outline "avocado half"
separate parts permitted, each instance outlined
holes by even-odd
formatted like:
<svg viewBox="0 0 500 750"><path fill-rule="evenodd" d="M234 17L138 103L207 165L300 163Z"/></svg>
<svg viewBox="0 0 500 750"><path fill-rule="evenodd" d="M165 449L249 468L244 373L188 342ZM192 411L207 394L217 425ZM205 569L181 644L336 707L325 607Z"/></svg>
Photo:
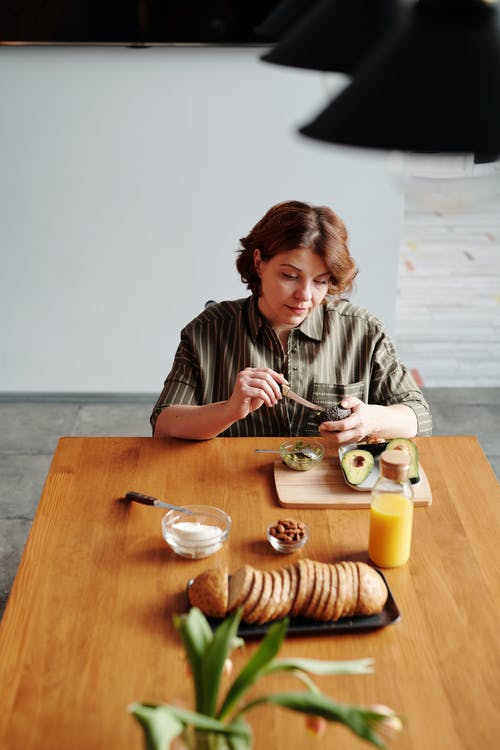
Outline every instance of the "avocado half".
<svg viewBox="0 0 500 750"><path fill-rule="evenodd" d="M404 450L408 452L410 456L410 466L408 476L410 482L414 484L418 482L420 478L419 473L419 468L418 449L415 443L413 443L410 439L402 438L396 438L391 440L387 443L386 450Z"/></svg>
<svg viewBox="0 0 500 750"><path fill-rule="evenodd" d="M353 449L344 454L341 461L343 471L348 482L353 485L359 485L368 477L374 465L374 456L368 451L360 449Z"/></svg>

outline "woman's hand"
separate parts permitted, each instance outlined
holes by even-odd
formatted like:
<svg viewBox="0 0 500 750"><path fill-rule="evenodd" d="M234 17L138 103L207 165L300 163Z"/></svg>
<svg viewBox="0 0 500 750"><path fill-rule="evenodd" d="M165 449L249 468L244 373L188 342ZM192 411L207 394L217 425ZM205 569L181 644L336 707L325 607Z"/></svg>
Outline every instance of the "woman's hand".
<svg viewBox="0 0 500 750"><path fill-rule="evenodd" d="M155 437L171 437L201 440L207 440L217 436L234 423L265 404L270 407L274 406L282 396L280 385L287 382L284 376L269 368L247 368L238 374L231 396L229 400L201 405L171 405L161 411L157 419L154 433Z"/></svg>
<svg viewBox="0 0 500 750"><path fill-rule="evenodd" d="M322 436L327 438L331 445L336 446L361 442L367 435L379 438L414 437L417 432L417 419L413 410L403 404L396 404L388 406L370 405L355 397L347 397L339 404L344 408L351 408L351 415L343 420L324 422L319 427Z"/></svg>
<svg viewBox="0 0 500 750"><path fill-rule="evenodd" d="M247 368L238 374L232 393L228 401L228 406L236 421L244 418L251 412L255 411L263 405L270 407L274 406L282 397L280 385L287 382L284 376L269 368Z"/></svg>

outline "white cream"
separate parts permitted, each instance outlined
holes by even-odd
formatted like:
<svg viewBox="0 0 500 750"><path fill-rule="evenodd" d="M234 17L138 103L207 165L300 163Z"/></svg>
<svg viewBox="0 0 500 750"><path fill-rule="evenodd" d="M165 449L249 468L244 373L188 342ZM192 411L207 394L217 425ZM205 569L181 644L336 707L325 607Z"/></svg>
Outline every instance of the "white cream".
<svg viewBox="0 0 500 750"><path fill-rule="evenodd" d="M194 559L208 556L218 551L221 547L223 543L223 530L216 526L207 524L203 524L199 522L180 521L172 525L165 538L171 545L178 554Z"/></svg>
<svg viewBox="0 0 500 750"><path fill-rule="evenodd" d="M212 525L204 524L197 522L182 521L173 525L171 530L175 532L181 543L190 546L196 546L201 543L202 544L219 541L223 533L220 528Z"/></svg>

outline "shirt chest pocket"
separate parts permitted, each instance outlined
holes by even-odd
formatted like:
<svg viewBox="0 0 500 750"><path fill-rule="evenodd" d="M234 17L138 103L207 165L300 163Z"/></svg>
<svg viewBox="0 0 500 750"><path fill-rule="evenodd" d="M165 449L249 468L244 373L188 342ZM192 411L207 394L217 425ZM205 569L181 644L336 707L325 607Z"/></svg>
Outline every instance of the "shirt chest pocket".
<svg viewBox="0 0 500 750"><path fill-rule="evenodd" d="M312 402L326 408L339 405L343 398L348 397L356 397L362 400L366 400L364 380L355 383L341 384L338 383L334 384L314 383L311 398ZM311 411L305 430L305 435L316 435L319 433L317 415Z"/></svg>

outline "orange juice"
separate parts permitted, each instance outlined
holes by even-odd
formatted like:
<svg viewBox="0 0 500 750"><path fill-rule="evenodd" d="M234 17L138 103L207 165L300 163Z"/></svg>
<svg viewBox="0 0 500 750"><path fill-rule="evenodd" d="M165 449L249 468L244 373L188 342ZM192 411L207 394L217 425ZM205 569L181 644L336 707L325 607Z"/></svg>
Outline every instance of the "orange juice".
<svg viewBox="0 0 500 750"><path fill-rule="evenodd" d="M391 493L386 493L375 496L372 501L370 515L370 527L368 553L372 562L381 567L397 567L407 562L410 554L413 519L413 501L401 494Z"/></svg>

